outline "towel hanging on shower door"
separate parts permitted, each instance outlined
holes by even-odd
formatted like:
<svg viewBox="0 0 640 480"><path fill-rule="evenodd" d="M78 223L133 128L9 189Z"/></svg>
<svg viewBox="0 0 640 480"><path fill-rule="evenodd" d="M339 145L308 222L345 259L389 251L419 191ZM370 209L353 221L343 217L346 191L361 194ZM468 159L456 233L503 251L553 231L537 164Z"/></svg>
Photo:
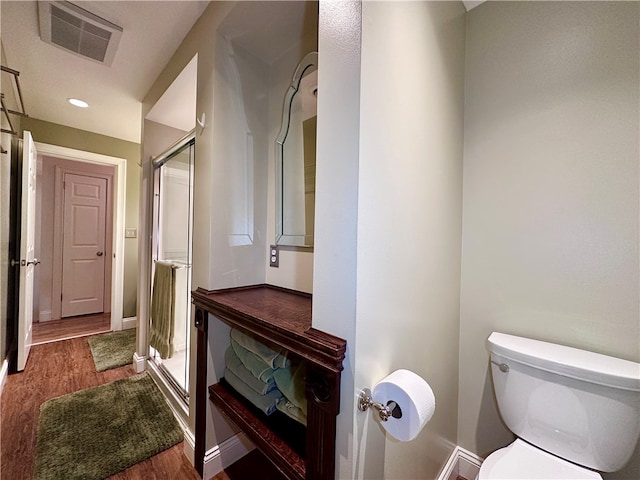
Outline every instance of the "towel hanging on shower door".
<svg viewBox="0 0 640 480"><path fill-rule="evenodd" d="M162 359L171 358L174 352L174 346L173 342L174 332L175 289L176 275L175 269L171 263L157 261L155 264L155 270L152 295L151 310L150 344L158 353Z"/></svg>

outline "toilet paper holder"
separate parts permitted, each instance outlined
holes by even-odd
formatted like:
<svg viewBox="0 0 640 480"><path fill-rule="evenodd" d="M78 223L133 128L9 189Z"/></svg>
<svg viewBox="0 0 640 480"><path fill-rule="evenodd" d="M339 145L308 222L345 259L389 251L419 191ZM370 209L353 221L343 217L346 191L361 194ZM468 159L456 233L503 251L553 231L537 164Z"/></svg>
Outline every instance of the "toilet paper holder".
<svg viewBox="0 0 640 480"><path fill-rule="evenodd" d="M358 409L363 412L368 410L368 408L372 407L376 409L382 421L386 421L390 418L402 418L402 411L397 402L391 400L385 405L374 401L372 397L372 393L369 388L365 388L359 393L358 404Z"/></svg>

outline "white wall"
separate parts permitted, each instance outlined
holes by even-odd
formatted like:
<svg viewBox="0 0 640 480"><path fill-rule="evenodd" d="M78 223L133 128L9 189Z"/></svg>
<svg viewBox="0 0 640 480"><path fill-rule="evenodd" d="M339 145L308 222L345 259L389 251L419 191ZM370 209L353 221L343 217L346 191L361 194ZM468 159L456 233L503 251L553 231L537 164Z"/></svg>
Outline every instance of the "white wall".
<svg viewBox="0 0 640 480"><path fill-rule="evenodd" d="M210 278L211 288L224 288L265 282L265 236L266 226L268 87L269 70L265 63L218 34L216 45L213 78L214 111L211 126L213 136L212 167L212 202L211 206L212 224Z"/></svg>
<svg viewBox="0 0 640 480"><path fill-rule="evenodd" d="M639 4L635 2L488 2L468 12L466 60L463 253L460 341L460 391L458 440L462 447L483 455L509 442L512 437L498 418L493 397L485 339L493 330L575 346L635 361L640 360L639 285ZM634 457L635 466L608 478L638 478L639 456Z"/></svg>
<svg viewBox="0 0 640 480"><path fill-rule="evenodd" d="M225 256L227 252L213 250L214 200L214 167L217 160L214 155L214 139L224 141L214 136L214 115L213 100L217 36L215 32L234 4L221 2L212 2L188 34L163 71L158 77L144 99L142 112L143 118L194 56L198 53L197 91L196 114L199 119L204 112L208 125L203 129L197 126L195 142L194 183L194 225L192 283L193 288L200 287L207 289L215 288L214 277L216 272L213 262L221 256ZM234 427L220 415L215 413L215 409L207 400L207 449L217 445L233 435ZM149 158L144 155L142 159L145 175L142 180L141 191L141 201L148 206L140 210L149 215L149 192L152 187ZM195 354L191 353L190 390L195 392ZM191 402L189 410L189 425L193 432L195 425L195 402ZM148 245L140 251L141 264L150 259ZM208 385L217 381L217 375L213 368L209 368ZM195 352L196 329L191 329L191 344ZM141 308L141 322L146 322L144 312ZM143 294L149 295L147 289ZM139 344L139 348L145 347Z"/></svg>
<svg viewBox="0 0 640 480"><path fill-rule="evenodd" d="M356 350L356 387L372 385L394 370L401 368L411 369L430 383L436 399L436 413L421 433L413 442L401 443L387 436L384 446L384 478L402 479L435 478L456 443L458 388L458 338L461 238L465 10L460 2L364 2L363 7L362 40L361 106L358 218ZM369 430L368 437L383 435L383 431L370 415L357 415L358 427ZM365 457L375 465L375 454Z"/></svg>
<svg viewBox="0 0 640 480"><path fill-rule="evenodd" d="M315 263L313 283L313 327L328 332L347 340L346 358L343 362L340 413L337 419L336 450L336 478L353 479L362 466L358 464L354 423L355 389L354 383L356 342L355 334L356 294L357 219L360 107L360 46L361 10L359 2L321 2L319 14L318 53L318 113L317 138L315 243L314 250Z"/></svg>
<svg viewBox="0 0 640 480"><path fill-rule="evenodd" d="M364 2L361 7L356 3L320 4L317 202L313 325L348 339L347 356L343 366L341 414L338 418L338 478L435 478L456 443L460 248L461 228L464 29L464 8L458 3L424 3ZM438 404L434 418L413 443L401 443L387 436L371 413L358 412L355 400L360 389L374 384L399 367L413 370L431 383Z"/></svg>
<svg viewBox="0 0 640 480"><path fill-rule="evenodd" d="M284 96L291 83L292 77L298 64L307 53L318 50L318 23L317 4L312 2L305 4L296 4L296 9L302 8L305 13L296 28L298 35L294 37L289 36L289 41L283 44L285 48L269 63L269 108L268 119L269 125L267 150L268 156L268 173L266 240L264 257L266 264L266 283L283 287L311 293L313 289L313 273L314 253L313 249L289 247L280 247L279 268L268 267L269 260L268 247L275 242L275 226L276 222L275 205L276 194L275 187L276 154L275 141L281 128ZM290 9L293 4L285 2L285 8ZM275 40L283 40L274 35Z"/></svg>
<svg viewBox="0 0 640 480"><path fill-rule="evenodd" d="M320 2L319 46L316 240L313 257L313 326L347 339L337 437L336 478L435 478L455 443L481 455L510 441L493 404L484 340L492 329L537 336L638 360L638 89L638 4L487 2L468 13L465 39L464 10L459 2ZM144 101L156 99L194 54L199 52L197 115L206 114L209 126L196 134L194 287L217 288L262 281L300 289L295 270L265 270L267 245L272 242L272 192L266 188L266 157L272 162L272 119L282 99L266 107L251 92L273 98L279 64L263 83L266 65L241 48L235 49L240 79L244 68L256 84L242 84L243 108L250 130L252 119L266 122L255 129L258 148L254 164L254 219L267 218L256 244L261 253L229 244L228 158L220 158L225 107L219 106L221 92L233 97L241 91L230 81L216 31L234 5L214 1L191 31ZM436 415L414 442L401 444L387 437L370 414L356 411L357 392L399 367L412 369L429 381L436 394ZM208 448L231 436L231 429L209 403ZM214 349L209 367L210 383L216 380L222 348ZM229 333L213 318L210 340L218 343Z"/></svg>
<svg viewBox="0 0 640 480"><path fill-rule="evenodd" d="M269 141L268 145L269 161L267 208L267 247L275 242L275 226L276 222L275 209L276 194L275 187L275 140L280 130L282 118L284 96L291 83L293 74L299 62L309 52L317 50L317 30L309 33L298 43L292 46L270 65L269 118ZM313 271L314 253L312 249L280 247L280 259L278 268L266 267L266 283L283 287L311 293L313 289ZM268 262L268 256L266 251L265 256Z"/></svg>
<svg viewBox="0 0 640 480"><path fill-rule="evenodd" d="M257 3L212 2L192 29L146 96L143 107L143 115L148 111L194 55L198 54L196 117L206 116L206 127L196 127L194 190L193 288L218 289L266 282L267 244L272 242L267 226L267 196L268 164L273 143L269 137L270 72L268 63L233 41L234 35L240 35L246 29L256 28L263 20L256 12L264 10L265 6ZM209 323L210 353L207 384L215 383L222 374L225 347L228 343L228 330L223 323L212 317ZM232 435L234 428L207 400L207 449L217 445ZM191 364L191 389L195 392L195 365ZM276 8L287 9L292 5L282 2ZM194 408L190 406L190 421L193 428ZM192 337L191 346L196 343Z"/></svg>

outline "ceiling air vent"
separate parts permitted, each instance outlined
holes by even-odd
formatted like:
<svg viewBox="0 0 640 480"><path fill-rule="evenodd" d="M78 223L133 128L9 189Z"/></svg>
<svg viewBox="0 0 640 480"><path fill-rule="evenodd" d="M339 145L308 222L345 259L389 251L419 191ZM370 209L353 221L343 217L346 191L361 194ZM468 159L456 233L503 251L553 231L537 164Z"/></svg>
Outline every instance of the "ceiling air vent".
<svg viewBox="0 0 640 480"><path fill-rule="evenodd" d="M94 14L67 1L39 1L40 36L42 40L88 59L107 65L111 65L123 30L122 28Z"/></svg>

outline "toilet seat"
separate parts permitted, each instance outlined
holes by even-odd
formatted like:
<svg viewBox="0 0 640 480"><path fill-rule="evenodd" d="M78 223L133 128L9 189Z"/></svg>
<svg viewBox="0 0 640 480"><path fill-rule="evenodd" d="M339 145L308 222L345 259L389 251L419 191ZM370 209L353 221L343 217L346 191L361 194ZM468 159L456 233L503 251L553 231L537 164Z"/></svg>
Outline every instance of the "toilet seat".
<svg viewBox="0 0 640 480"><path fill-rule="evenodd" d="M596 472L574 464L541 450L518 438L513 443L490 454L482 464L477 479L481 480L597 480L602 480L601 475Z"/></svg>

